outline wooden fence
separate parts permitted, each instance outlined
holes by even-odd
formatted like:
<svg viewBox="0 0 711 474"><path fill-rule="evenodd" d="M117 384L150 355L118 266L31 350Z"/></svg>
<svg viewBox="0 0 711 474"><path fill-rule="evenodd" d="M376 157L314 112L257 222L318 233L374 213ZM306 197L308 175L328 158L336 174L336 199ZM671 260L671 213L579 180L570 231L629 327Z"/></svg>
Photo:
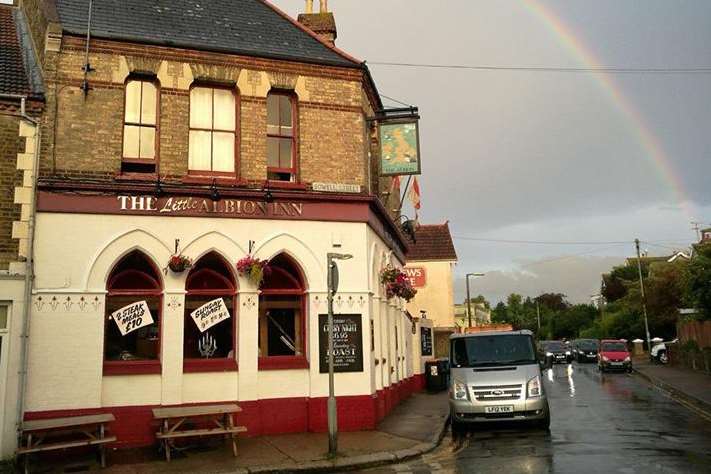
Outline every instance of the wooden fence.
<svg viewBox="0 0 711 474"><path fill-rule="evenodd" d="M678 329L677 327L679 340L681 345L689 341L695 341L697 345L700 349L707 348L711 348L711 321L693 321L689 322L678 323Z"/></svg>

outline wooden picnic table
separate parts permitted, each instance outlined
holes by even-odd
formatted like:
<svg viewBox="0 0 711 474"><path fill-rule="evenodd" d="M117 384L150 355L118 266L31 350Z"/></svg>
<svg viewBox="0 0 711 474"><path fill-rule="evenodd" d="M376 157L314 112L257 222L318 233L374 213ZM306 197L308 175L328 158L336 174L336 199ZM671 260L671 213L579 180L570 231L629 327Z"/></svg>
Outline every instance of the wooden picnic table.
<svg viewBox="0 0 711 474"><path fill-rule="evenodd" d="M30 454L49 451L85 446L98 446L101 466L106 467L105 444L118 440L115 436L108 436L107 431L107 424L116 420L112 414L99 414L92 415L51 418L27 421L22 423L23 444L17 450L17 456L25 456L24 463L25 474L29 472Z"/></svg>
<svg viewBox="0 0 711 474"><path fill-rule="evenodd" d="M237 433L246 432L246 426L235 426L233 414L243 411L237 404L219 404L217 405L204 405L188 407L176 407L156 408L152 410L154 418L161 421L160 431L156 433L156 438L163 443L167 461L170 461L170 454L173 441L178 438L224 435L226 439L231 439L234 456L237 456L236 437ZM203 419L214 425L214 427L194 429L182 429L187 420Z"/></svg>

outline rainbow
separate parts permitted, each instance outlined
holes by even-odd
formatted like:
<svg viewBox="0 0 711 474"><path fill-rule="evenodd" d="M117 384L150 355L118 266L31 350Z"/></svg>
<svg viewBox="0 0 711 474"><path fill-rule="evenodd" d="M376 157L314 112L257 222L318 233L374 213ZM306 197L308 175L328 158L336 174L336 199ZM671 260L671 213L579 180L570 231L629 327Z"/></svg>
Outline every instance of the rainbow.
<svg viewBox="0 0 711 474"><path fill-rule="evenodd" d="M620 87L614 81L611 74L603 72L593 72L596 81L625 120L655 171L662 185L669 189L679 205L689 218L693 220L693 210L692 201L685 192L683 182L676 173L669 157L660 141L652 132L641 114L630 100L624 94ZM563 19L550 8L543 5L537 0L523 0L522 3L533 16L540 20L552 31L559 43L565 47L571 55L588 68L600 68L604 67L589 47L566 24Z"/></svg>

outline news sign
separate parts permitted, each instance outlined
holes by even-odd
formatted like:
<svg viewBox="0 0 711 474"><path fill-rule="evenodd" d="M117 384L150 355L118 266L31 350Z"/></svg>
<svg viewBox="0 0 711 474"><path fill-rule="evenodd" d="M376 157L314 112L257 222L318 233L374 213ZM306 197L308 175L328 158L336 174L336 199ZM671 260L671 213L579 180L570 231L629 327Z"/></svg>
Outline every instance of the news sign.
<svg viewBox="0 0 711 474"><path fill-rule="evenodd" d="M404 271L411 284L415 288L421 288L426 286L426 272L425 268L421 267L405 267Z"/></svg>

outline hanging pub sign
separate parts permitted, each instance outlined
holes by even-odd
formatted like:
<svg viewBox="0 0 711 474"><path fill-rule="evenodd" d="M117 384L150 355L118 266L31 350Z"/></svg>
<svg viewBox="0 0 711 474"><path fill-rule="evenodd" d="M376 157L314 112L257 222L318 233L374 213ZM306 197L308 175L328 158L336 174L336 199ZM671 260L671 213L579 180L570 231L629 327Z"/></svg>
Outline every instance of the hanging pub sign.
<svg viewBox="0 0 711 474"><path fill-rule="evenodd" d="M421 168L419 144L419 129L417 121L398 121L392 122L380 123L379 132L381 157L380 172L381 176L410 175L421 175Z"/></svg>
<svg viewBox="0 0 711 474"><path fill-rule="evenodd" d="M225 320L230 318L230 314L222 298L217 298L199 307L190 314L195 323L200 331L203 332L208 329Z"/></svg>
<svg viewBox="0 0 711 474"><path fill-rule="evenodd" d="M334 336L333 342L334 352L334 372L363 372L363 366L362 316L358 314L338 314L333 316ZM328 314L319 314L319 349L320 373L328 373Z"/></svg>
<svg viewBox="0 0 711 474"><path fill-rule="evenodd" d="M432 336L432 329L428 327L421 327L421 356L432 356L433 354L432 349L433 351Z"/></svg>
<svg viewBox="0 0 711 474"><path fill-rule="evenodd" d="M150 313L150 311L146 301L139 301L121 308L111 314L111 317L115 322L119 330L123 336L143 327L151 325L154 321Z"/></svg>

